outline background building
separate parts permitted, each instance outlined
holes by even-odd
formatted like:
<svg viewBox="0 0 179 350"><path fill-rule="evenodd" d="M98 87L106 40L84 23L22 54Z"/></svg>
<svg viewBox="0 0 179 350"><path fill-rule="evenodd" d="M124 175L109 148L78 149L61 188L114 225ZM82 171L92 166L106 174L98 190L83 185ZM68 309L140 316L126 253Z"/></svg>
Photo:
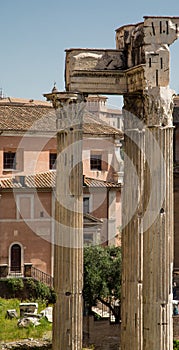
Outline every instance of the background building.
<svg viewBox="0 0 179 350"><path fill-rule="evenodd" d="M49 275L53 275L53 246L54 224L55 194L55 185L56 137L56 116L53 108L47 102L8 98L0 100L0 208L0 275L23 275L25 271L37 269ZM83 139L83 156L84 230L84 243L89 244L120 244L121 212L121 192L123 168L123 164L120 154L121 142L123 135L121 131L110 126L106 123L101 121L97 116L86 111L84 116Z"/></svg>

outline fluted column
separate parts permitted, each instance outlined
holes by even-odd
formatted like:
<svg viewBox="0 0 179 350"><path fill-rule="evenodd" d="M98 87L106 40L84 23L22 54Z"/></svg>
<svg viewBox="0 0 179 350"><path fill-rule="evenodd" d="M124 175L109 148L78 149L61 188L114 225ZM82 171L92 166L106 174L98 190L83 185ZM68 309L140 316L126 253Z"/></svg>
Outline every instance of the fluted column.
<svg viewBox="0 0 179 350"><path fill-rule="evenodd" d="M150 186L150 194L146 204L148 216L145 220L145 224L143 236L144 247L143 270L143 312L144 316L143 331L143 350L156 349L173 350L173 333L172 310L172 284L173 262L173 165L173 128L169 126L155 126L150 128L150 133L149 137L153 139L153 144L149 139L151 153L149 170L146 174L146 185ZM157 154L155 142L158 144L161 154ZM145 143L148 144L147 138ZM152 168L152 175L150 172Z"/></svg>
<svg viewBox="0 0 179 350"><path fill-rule="evenodd" d="M82 151L82 124L83 104L78 94L58 93L55 97L56 101L57 127L57 166L56 189L56 211L55 218L56 222L55 235L54 262L54 288L57 295L57 300L54 308L53 329L53 350L82 350L82 297L83 275L83 198L82 194L83 188Z"/></svg>
<svg viewBox="0 0 179 350"><path fill-rule="evenodd" d="M122 307L121 314L122 318L121 331L121 349L126 350L130 349L137 350L143 350L143 283L143 238L142 225L143 221L142 217L143 209L144 183L144 162L145 132L140 121L127 110L129 107L129 101L125 99L124 112L124 142L125 147L124 158L124 185L122 197L122 223L123 227L122 236L122 294L121 303Z"/></svg>
<svg viewBox="0 0 179 350"><path fill-rule="evenodd" d="M145 94L127 95L124 100L125 141L123 208L123 227L122 240L123 262L122 285L122 330L121 349L126 350L130 349L137 350L173 350L172 311L172 279L173 257L173 151L173 130L171 117L172 113L172 92L167 88L155 88ZM167 89L167 101L162 100L163 89Z"/></svg>

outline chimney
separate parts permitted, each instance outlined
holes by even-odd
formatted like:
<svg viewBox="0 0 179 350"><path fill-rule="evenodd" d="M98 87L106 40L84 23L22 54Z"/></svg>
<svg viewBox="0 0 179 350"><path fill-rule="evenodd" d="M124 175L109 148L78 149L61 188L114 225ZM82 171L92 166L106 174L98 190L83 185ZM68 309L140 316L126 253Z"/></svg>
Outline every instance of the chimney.
<svg viewBox="0 0 179 350"><path fill-rule="evenodd" d="M16 183L20 183L22 187L23 187L27 186L25 184L25 176L21 175L16 175L14 181Z"/></svg>
<svg viewBox="0 0 179 350"><path fill-rule="evenodd" d="M25 188L25 176L20 175L19 177L19 181L23 188L24 186Z"/></svg>

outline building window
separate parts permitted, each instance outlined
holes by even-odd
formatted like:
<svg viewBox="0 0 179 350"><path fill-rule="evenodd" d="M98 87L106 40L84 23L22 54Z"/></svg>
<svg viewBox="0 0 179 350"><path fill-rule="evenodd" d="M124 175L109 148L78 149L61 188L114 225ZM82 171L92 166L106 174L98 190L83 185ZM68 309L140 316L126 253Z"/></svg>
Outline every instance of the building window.
<svg viewBox="0 0 179 350"><path fill-rule="evenodd" d="M87 245L91 245L93 242L93 234L91 233L84 233L84 244Z"/></svg>
<svg viewBox="0 0 179 350"><path fill-rule="evenodd" d="M18 150L14 149L4 149L3 154L3 170L5 171L12 170L16 170L23 171L24 163L24 150L21 148L16 149Z"/></svg>
<svg viewBox="0 0 179 350"><path fill-rule="evenodd" d="M102 169L102 158L101 154L91 154L90 159L90 166L91 170L97 170L101 171Z"/></svg>
<svg viewBox="0 0 179 350"><path fill-rule="evenodd" d="M16 200L17 216L17 220L22 220L33 219L34 217L34 195L32 194L20 194L16 195Z"/></svg>
<svg viewBox="0 0 179 350"><path fill-rule="evenodd" d="M3 169L11 169L15 170L16 168L16 152L7 151L9 152L4 152L3 165Z"/></svg>
<svg viewBox="0 0 179 350"><path fill-rule="evenodd" d="M84 214L89 213L89 197L84 197L83 200L83 212Z"/></svg>
<svg viewBox="0 0 179 350"><path fill-rule="evenodd" d="M55 153L50 153L49 158L49 169L56 169L56 164L57 154Z"/></svg>

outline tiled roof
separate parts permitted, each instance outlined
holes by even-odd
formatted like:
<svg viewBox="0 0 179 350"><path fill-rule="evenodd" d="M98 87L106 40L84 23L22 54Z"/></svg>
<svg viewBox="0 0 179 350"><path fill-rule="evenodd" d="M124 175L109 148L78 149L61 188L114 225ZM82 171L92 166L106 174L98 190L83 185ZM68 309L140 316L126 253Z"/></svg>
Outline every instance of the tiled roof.
<svg viewBox="0 0 179 350"><path fill-rule="evenodd" d="M100 224L100 226L103 222L103 220L95 217L88 213L87 213L83 215L84 219L84 224L89 224L87 223L94 224Z"/></svg>
<svg viewBox="0 0 179 350"><path fill-rule="evenodd" d="M16 176L13 178L1 178L0 181L0 189L21 189L25 188L29 189L36 188L38 189L53 188L55 187L56 177L56 171L52 170L54 171L51 171L40 173L33 175L21 176ZM84 176L84 181L83 185L87 187L104 188L120 188L122 184L112 182L102 181L104 180L99 180L87 177Z"/></svg>
<svg viewBox="0 0 179 350"><path fill-rule="evenodd" d="M123 135L122 131L111 126L106 122L101 120L100 118L93 114L88 112L87 111L84 115L83 129L83 133L85 134L102 135L118 135L122 137Z"/></svg>
<svg viewBox="0 0 179 350"><path fill-rule="evenodd" d="M49 106L31 106L23 105L25 106L19 105L0 105L0 130L7 131L24 131L33 130L37 131L42 130L49 131L55 130L56 126L55 121L55 114L53 108Z"/></svg>
<svg viewBox="0 0 179 350"><path fill-rule="evenodd" d="M104 187L113 188L120 188L122 184L113 182L100 180L99 179L91 178L84 176L84 185L88 187L94 187L99 188L103 187L104 189Z"/></svg>
<svg viewBox="0 0 179 350"><path fill-rule="evenodd" d="M9 132L27 132L51 132L56 133L56 119L55 110L49 104L28 103L15 103L1 102L5 99L0 100L0 131ZM122 133L121 131L110 126L106 123L88 112L84 113L83 132L84 134L101 135L118 135L122 137Z"/></svg>
<svg viewBox="0 0 179 350"><path fill-rule="evenodd" d="M4 98L0 98L0 105L20 105L35 106L33 105L40 106L51 106L51 103L47 102L49 101L38 100L30 99L18 98L10 97L6 97Z"/></svg>
<svg viewBox="0 0 179 350"><path fill-rule="evenodd" d="M115 115L113 114L118 115L122 115L122 110L116 109L108 108L106 112L108 114L110 114Z"/></svg>
<svg viewBox="0 0 179 350"><path fill-rule="evenodd" d="M48 172L40 173L33 175L21 176L15 176L11 178L1 178L0 181L0 188L4 189L8 189L33 188L48 188L55 187L55 180L56 172L54 171L50 171Z"/></svg>

